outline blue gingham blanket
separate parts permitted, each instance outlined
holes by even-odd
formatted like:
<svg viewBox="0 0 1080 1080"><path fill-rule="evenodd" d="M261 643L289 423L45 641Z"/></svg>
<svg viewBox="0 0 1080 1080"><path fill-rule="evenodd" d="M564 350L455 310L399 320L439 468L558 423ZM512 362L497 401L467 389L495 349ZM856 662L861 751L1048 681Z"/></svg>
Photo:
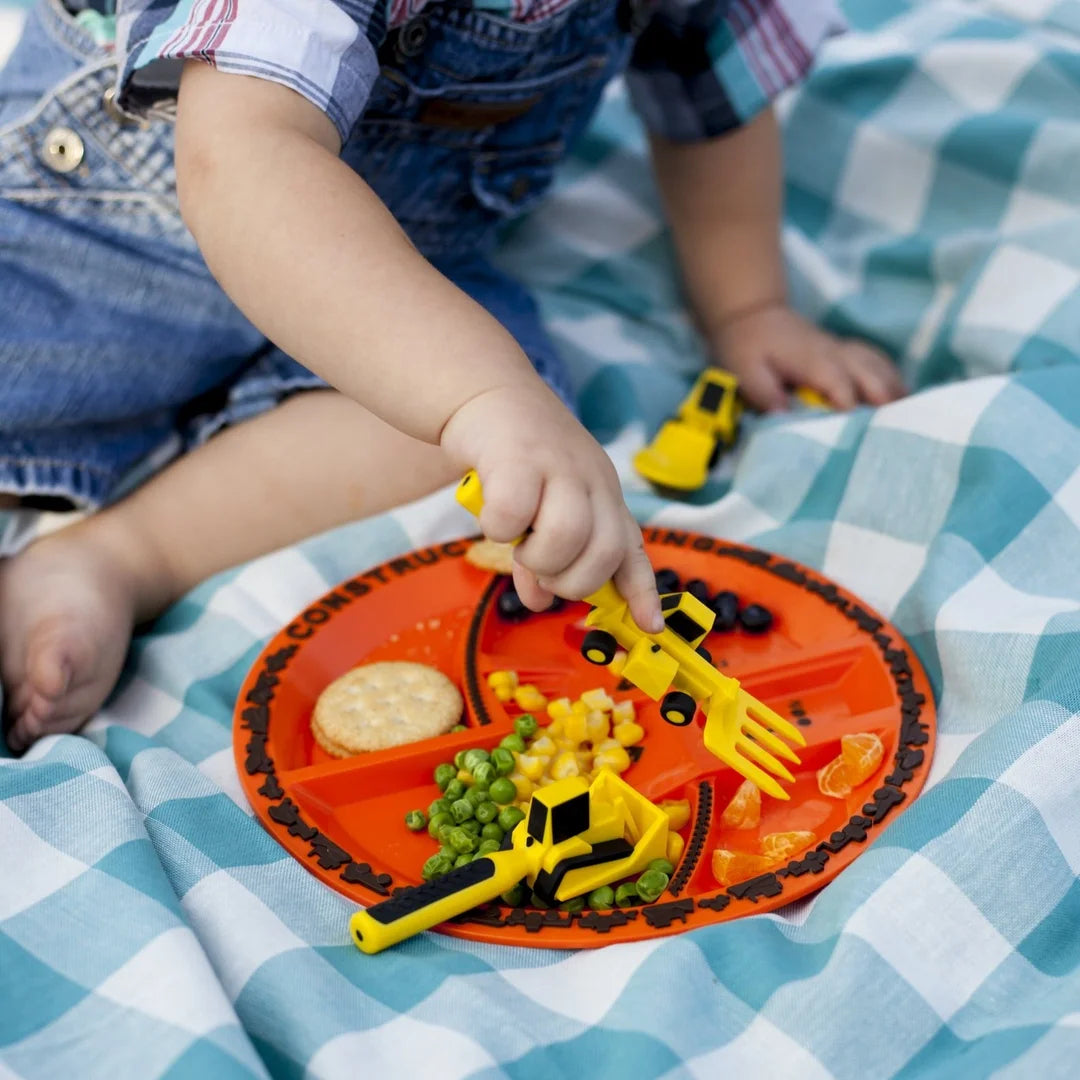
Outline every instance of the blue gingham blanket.
<svg viewBox="0 0 1080 1080"><path fill-rule="evenodd" d="M785 102L789 213L785 240L800 308L837 330L865 335L889 348L920 393L895 405L844 416L800 413L750 424L736 453L691 504L664 504L629 475L629 454L680 395L702 358L677 294L639 134L616 88L550 202L509 238L505 258L541 292L548 320L574 365L582 412L622 467L639 516L753 542L820 568L891 616L928 668L939 703L939 740L929 788L853 865L813 899L780 911L670 938L573 954L483 946L429 934L372 960L345 940L350 904L318 883L255 823L240 792L230 749L230 710L240 681L268 636L307 601L360 568L469 527L446 492L378 520L342 529L208 581L134 644L121 688L83 736L46 739L21 761L0 760L0 1077L553 1077L580 1074L601 1080L739 1075L809 1078L1074 1076L1080 1044L1080 373L1080 8L1079 0L849 0L853 33L830 44L809 84ZM15 14L0 8L0 40L15 33Z"/></svg>

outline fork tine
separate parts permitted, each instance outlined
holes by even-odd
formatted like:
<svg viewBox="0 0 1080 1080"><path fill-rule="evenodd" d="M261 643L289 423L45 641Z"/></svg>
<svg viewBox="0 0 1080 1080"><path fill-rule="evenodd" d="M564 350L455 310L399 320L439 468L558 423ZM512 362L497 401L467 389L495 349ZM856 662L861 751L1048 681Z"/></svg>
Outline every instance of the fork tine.
<svg viewBox="0 0 1080 1080"><path fill-rule="evenodd" d="M780 761L757 743L741 735L735 739L734 744L737 750L756 761L769 772L775 776L790 782L794 782L794 777Z"/></svg>
<svg viewBox="0 0 1080 1080"><path fill-rule="evenodd" d="M806 746L805 738L800 730L776 712L744 691L740 692L746 695L742 702L742 710L744 715L748 715L773 729L773 733L781 736L790 742L798 746Z"/></svg>
<svg viewBox="0 0 1080 1080"><path fill-rule="evenodd" d="M744 734L751 735L759 743L785 759L796 764L801 764L800 759L788 745L774 733L770 732L761 724L754 720L748 718L743 721L742 728Z"/></svg>
<svg viewBox="0 0 1080 1080"><path fill-rule="evenodd" d="M735 771L754 784L765 793L779 800L785 801L790 799L789 793L770 775L737 752L733 750L723 757L724 761Z"/></svg>

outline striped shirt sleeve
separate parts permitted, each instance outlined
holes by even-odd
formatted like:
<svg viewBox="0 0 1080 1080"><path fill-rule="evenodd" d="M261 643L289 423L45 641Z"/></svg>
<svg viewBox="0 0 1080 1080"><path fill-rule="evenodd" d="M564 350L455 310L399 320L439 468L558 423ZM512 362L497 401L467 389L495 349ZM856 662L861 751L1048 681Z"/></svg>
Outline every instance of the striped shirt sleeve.
<svg viewBox="0 0 1080 1080"><path fill-rule="evenodd" d="M117 16L117 50L120 61L119 101L122 107L137 114L165 95L175 94L183 61L193 59L209 62L222 72L260 77L293 89L326 113L344 141L362 112L378 74L377 50L386 33L386 7L382 0L119 0Z"/></svg>
<svg viewBox="0 0 1080 1080"><path fill-rule="evenodd" d="M822 42L845 27L833 0L660 0L635 45L627 80L633 104L649 130L673 140L687 142L718 136L747 122L783 91L805 77Z"/></svg>

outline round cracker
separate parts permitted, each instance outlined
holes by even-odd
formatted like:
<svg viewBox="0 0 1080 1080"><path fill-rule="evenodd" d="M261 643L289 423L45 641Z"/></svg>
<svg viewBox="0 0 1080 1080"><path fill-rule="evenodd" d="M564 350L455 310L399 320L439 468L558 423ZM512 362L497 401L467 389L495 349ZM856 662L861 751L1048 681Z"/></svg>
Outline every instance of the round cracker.
<svg viewBox="0 0 1080 1080"><path fill-rule="evenodd" d="M461 719L463 699L456 686L440 671L430 666L409 662L385 661L356 667L332 683L321 693L313 712L311 724L314 737L328 753L340 757L406 744L446 733Z"/></svg>
<svg viewBox="0 0 1080 1080"><path fill-rule="evenodd" d="M466 561L479 568L490 572L507 575L511 574L513 569L513 558L514 544L497 542L486 538L475 542L470 546L465 555Z"/></svg>

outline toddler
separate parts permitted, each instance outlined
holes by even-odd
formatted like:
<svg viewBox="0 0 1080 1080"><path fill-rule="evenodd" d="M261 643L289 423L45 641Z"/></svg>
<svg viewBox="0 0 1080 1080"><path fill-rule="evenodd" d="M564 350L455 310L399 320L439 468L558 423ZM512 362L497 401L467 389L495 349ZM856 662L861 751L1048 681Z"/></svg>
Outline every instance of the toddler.
<svg viewBox="0 0 1080 1080"><path fill-rule="evenodd" d="M654 579L609 459L571 414L564 369L527 292L488 261L498 226L535 205L612 78L622 71L645 124L687 291L712 358L736 372L751 404L780 409L791 385L808 384L841 408L893 399L902 389L889 360L867 345L838 340L808 325L787 307L779 242L782 162L770 99L805 72L817 45L837 24L827 0L118 0L39 0L0 78L0 500L101 510L0 562L0 663L8 744L17 752L45 733L71 731L98 709L115 684L133 629L209 574L324 529L423 496L476 465L485 487L484 533L499 541L533 530L516 554L515 584L529 607L587 594L612 575L644 629L660 627Z"/></svg>

